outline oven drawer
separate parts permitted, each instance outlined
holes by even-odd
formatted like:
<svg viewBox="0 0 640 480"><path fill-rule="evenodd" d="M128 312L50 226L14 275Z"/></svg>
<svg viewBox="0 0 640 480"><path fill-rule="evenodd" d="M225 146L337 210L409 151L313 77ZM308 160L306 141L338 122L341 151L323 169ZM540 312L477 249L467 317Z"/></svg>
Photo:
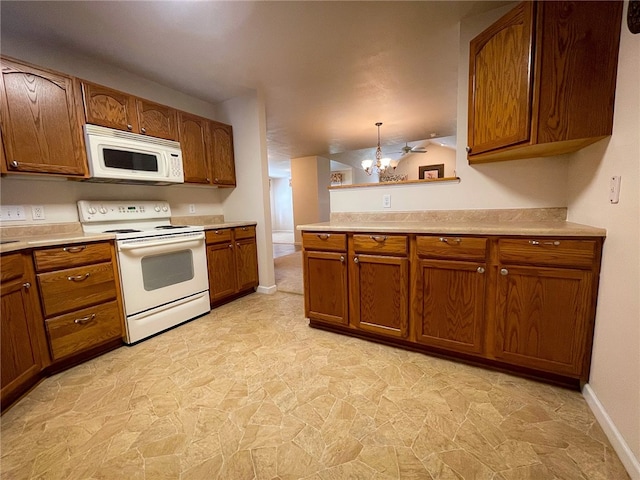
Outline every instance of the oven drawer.
<svg viewBox="0 0 640 480"><path fill-rule="evenodd" d="M256 235L255 226L246 226L242 227L238 227L234 229L235 237L236 241L237 240L249 238L254 238Z"/></svg>
<svg viewBox="0 0 640 480"><path fill-rule="evenodd" d="M37 275L45 317L49 317L81 308L111 300L116 298L116 287L112 263L102 263L100 264L56 271Z"/></svg>
<svg viewBox="0 0 640 480"><path fill-rule="evenodd" d="M64 247L57 247L37 250L33 253L36 269L39 272L52 270L108 261L111 261L111 246L109 242L98 242L100 243L77 244L68 245Z"/></svg>
<svg viewBox="0 0 640 480"><path fill-rule="evenodd" d="M206 244L225 243L231 243L231 233L232 233L231 229L227 228L227 229L206 230Z"/></svg>
<svg viewBox="0 0 640 480"><path fill-rule="evenodd" d="M108 303L76 311L46 320L46 326L51 353L54 361L70 355L75 354L114 339L122 337L122 325L116 300Z"/></svg>

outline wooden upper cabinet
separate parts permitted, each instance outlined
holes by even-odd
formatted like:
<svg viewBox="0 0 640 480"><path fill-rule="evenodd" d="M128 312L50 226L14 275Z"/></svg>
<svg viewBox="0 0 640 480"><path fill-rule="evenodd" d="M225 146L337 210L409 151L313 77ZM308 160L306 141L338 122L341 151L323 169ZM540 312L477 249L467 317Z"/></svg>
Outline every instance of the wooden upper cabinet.
<svg viewBox="0 0 640 480"><path fill-rule="evenodd" d="M575 151L612 133L614 100L622 9L622 1L604 1L582 2L559 1L555 2L522 2L470 42L468 132L468 160L472 163L564 154Z"/></svg>
<svg viewBox="0 0 640 480"><path fill-rule="evenodd" d="M170 107L152 102L106 87L82 81L81 86L83 92L84 108L87 123L94 124L116 129L177 141L177 111Z"/></svg>
<svg viewBox="0 0 640 480"><path fill-rule="evenodd" d="M136 101L136 107L138 118L140 133L152 136L176 141L178 139L177 128L177 111L167 106L137 98Z"/></svg>
<svg viewBox="0 0 640 480"><path fill-rule="evenodd" d="M185 182L190 183L199 183L210 184L209 165L209 158L207 148L209 143L208 136L208 120L200 117L183 112L178 112L178 121L179 139L181 147L183 160L184 178Z"/></svg>
<svg viewBox="0 0 640 480"><path fill-rule="evenodd" d="M212 145L211 152L212 154L211 163L213 183L220 186L236 186L236 181L233 142L232 126L227 125L216 122L210 122L211 136Z"/></svg>
<svg viewBox="0 0 640 480"><path fill-rule="evenodd" d="M81 128L76 109L76 92L72 78L49 70L39 68L2 58L0 62L2 73L0 84L1 107L0 114L6 171L40 173L82 177L88 175L86 157Z"/></svg>
<svg viewBox="0 0 640 480"><path fill-rule="evenodd" d="M82 86L84 105L84 109L87 123L94 124L116 129L134 132L138 133L138 127L135 102L135 98L125 93L102 86L82 81Z"/></svg>

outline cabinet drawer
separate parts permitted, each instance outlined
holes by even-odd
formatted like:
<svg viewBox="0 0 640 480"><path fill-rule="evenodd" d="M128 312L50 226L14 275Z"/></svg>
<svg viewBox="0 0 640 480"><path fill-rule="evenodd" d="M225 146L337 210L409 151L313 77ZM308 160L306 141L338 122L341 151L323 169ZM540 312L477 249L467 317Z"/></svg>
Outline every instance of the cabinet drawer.
<svg viewBox="0 0 640 480"><path fill-rule="evenodd" d="M38 274L38 279L45 317L51 316L104 302L116 298L116 288L112 263L100 264L62 270L48 273Z"/></svg>
<svg viewBox="0 0 640 480"><path fill-rule="evenodd" d="M503 263L514 263L540 265L579 267L590 268L596 255L596 240L574 240L539 238L533 239L500 239L498 243L499 253L499 260Z"/></svg>
<svg viewBox="0 0 640 480"><path fill-rule="evenodd" d="M101 242L99 243L77 244L38 250L33 253L36 269L39 272L88 264L109 261L111 260L111 246L109 242Z"/></svg>
<svg viewBox="0 0 640 480"><path fill-rule="evenodd" d="M113 339L122 337L122 329L120 315L116 301L76 311L71 313L46 320L46 325L52 357L56 360L88 349Z"/></svg>
<svg viewBox="0 0 640 480"><path fill-rule="evenodd" d="M231 229L217 229L215 230L206 230L206 244L223 243L231 243Z"/></svg>
<svg viewBox="0 0 640 480"><path fill-rule="evenodd" d="M368 235L354 235L353 238L354 251L357 253L382 253L407 255L407 236L403 235L394 235L370 234Z"/></svg>
<svg viewBox="0 0 640 480"><path fill-rule="evenodd" d="M21 253L12 253L14 254L3 255L0 261L1 263L0 278L2 282L8 281L13 279L22 277L24 274L24 265L23 258Z"/></svg>
<svg viewBox="0 0 640 480"><path fill-rule="evenodd" d="M245 226L243 227L238 227L234 229L235 237L236 240L255 237L256 233L255 230L255 226Z"/></svg>
<svg viewBox="0 0 640 480"><path fill-rule="evenodd" d="M483 238L460 237L454 236L418 236L416 239L417 253L420 257L437 258L456 259L485 261L486 257L487 239Z"/></svg>
<svg viewBox="0 0 640 480"><path fill-rule="evenodd" d="M334 251L346 251L346 234L340 233L317 233L303 232L302 237L304 249L309 250Z"/></svg>

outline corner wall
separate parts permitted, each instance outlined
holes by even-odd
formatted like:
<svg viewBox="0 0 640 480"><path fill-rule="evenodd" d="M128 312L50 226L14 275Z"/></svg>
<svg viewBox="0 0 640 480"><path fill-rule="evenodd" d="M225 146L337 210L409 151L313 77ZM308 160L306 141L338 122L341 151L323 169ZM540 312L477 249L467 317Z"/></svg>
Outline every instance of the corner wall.
<svg viewBox="0 0 640 480"><path fill-rule="evenodd" d="M294 231L296 245L302 243L301 232L294 229L299 225L329 221L330 212L329 195L328 187L330 183L330 160L321 157L312 156L291 159L291 171Z"/></svg>

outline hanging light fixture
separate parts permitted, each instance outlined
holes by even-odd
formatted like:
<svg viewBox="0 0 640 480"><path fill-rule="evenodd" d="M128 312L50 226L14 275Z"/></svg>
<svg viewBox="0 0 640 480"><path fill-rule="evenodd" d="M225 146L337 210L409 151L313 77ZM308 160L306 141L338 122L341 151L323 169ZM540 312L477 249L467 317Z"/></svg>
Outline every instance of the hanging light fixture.
<svg viewBox="0 0 640 480"><path fill-rule="evenodd" d="M383 172L390 166L391 160L390 158L382 158L382 153L380 145L380 127L382 124L382 122L378 122L374 125L376 125L378 129L378 139L376 151L375 156L376 160L374 161L370 159L363 160L361 163L362 167L367 174L370 175L376 170L379 174Z"/></svg>

